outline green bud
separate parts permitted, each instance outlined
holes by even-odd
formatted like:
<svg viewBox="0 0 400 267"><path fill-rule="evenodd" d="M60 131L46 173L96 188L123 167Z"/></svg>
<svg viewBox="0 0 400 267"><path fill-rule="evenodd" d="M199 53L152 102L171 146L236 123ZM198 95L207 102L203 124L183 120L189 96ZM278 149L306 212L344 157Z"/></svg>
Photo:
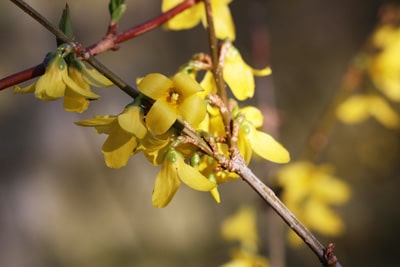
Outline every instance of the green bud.
<svg viewBox="0 0 400 267"><path fill-rule="evenodd" d="M71 20L69 8L68 4L67 3L63 11L61 18L59 22L59 29L65 33L68 37L72 39L73 37L73 33ZM63 42L63 41L57 38L57 46L61 45Z"/></svg>
<svg viewBox="0 0 400 267"><path fill-rule="evenodd" d="M109 8L109 12L111 17L111 19L114 23L118 23L124 14L126 10L126 5L124 4L125 0L110 0L108 8Z"/></svg>
<svg viewBox="0 0 400 267"><path fill-rule="evenodd" d="M191 166L193 166L194 167L199 165L200 161L200 155L197 153L193 153L192 157L191 158Z"/></svg>

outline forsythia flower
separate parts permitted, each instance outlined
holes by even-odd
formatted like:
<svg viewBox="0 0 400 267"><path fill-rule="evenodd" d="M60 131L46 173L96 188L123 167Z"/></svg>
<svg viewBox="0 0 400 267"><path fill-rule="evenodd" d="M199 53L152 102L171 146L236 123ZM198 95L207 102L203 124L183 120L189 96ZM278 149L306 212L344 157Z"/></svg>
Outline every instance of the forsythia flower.
<svg viewBox="0 0 400 267"><path fill-rule="evenodd" d="M190 124L194 129L203 120L206 114L206 106L203 100L196 94L204 89L192 78L188 75L182 72L178 72L173 78L172 80L161 74L155 73L149 74L142 79L138 85L138 89L145 95L155 100L155 102L150 109L146 116L146 125L149 131L156 135L160 135L166 133L171 126L172 126L176 119L181 118Z"/></svg>
<svg viewBox="0 0 400 267"><path fill-rule="evenodd" d="M400 102L400 62L398 59L400 56L400 28L392 25L386 25L379 28L374 34L372 38L373 43L378 50L379 50L376 55L372 56L369 63L369 73L377 88L382 91L385 95L393 101Z"/></svg>
<svg viewBox="0 0 400 267"><path fill-rule="evenodd" d="M138 145L138 140L144 138L147 131L143 123L143 114L139 106L133 105L128 105L122 113L117 116L96 116L91 120L85 120L76 122L77 125L94 127L98 133L104 133L109 135L102 147L102 151L105 159L106 165L111 168L120 168L126 165L130 157L134 152Z"/></svg>
<svg viewBox="0 0 400 267"><path fill-rule="evenodd" d="M89 99L96 99L100 96L90 91L90 84L99 87L103 87L113 85L110 81L96 71L87 69L84 65L77 60L73 60L69 67L61 54L61 49L55 55L53 55L47 66L44 74L35 82L23 88L15 86L14 91L16 93L33 93L38 98L45 101L55 100L64 97L64 107L66 111L82 112L86 110L89 103Z"/></svg>
<svg viewBox="0 0 400 267"><path fill-rule="evenodd" d="M349 185L340 180L332 174L332 168L328 165L316 166L310 162L305 162L292 163L284 167L277 173L278 177L278 184L283 187L282 200L291 211L311 230L315 230L323 234L330 235L335 235L340 234L343 230L343 224L341 220L329 206L333 204L343 204L349 199L350 191ZM298 245L302 243L300 239L291 231L289 234L289 240L294 245Z"/></svg>
<svg viewBox="0 0 400 267"><path fill-rule="evenodd" d="M266 76L271 74L271 69L267 67L261 70L255 70L245 63L238 50L232 45L230 45L227 52L225 57L225 61L223 67L223 77L226 82L229 86L232 92L237 99L241 101L254 96L255 86L254 76Z"/></svg>
<svg viewBox="0 0 400 267"><path fill-rule="evenodd" d="M158 174L156 178L152 199L153 206L161 208L166 206L172 199L180 185L181 181L193 189L201 191L209 191L217 185L204 177L201 173L191 166L185 163L183 156L178 152L172 148L167 151L164 159L161 171Z"/></svg>
<svg viewBox="0 0 400 267"><path fill-rule="evenodd" d="M234 241L239 241L239 248L232 251L232 256L233 259L229 262L222 265L222 267L268 267L269 265L266 258L258 255L258 237L256 223L256 211L251 207L241 207L240 210L223 221L222 226L222 235L225 240Z"/></svg>
<svg viewBox="0 0 400 267"><path fill-rule="evenodd" d="M213 12L214 23L216 36L220 39L224 39L228 38L233 41L235 38L235 30L234 25L228 5L232 0L212 0L211 5ZM205 27L207 23L204 4L205 3L201 2L188 9L179 14L165 23L165 28L172 30L177 30L188 29L193 27L197 25L201 21ZM162 5L162 11L165 12L177 5L183 2L183 0L163 0Z"/></svg>
<svg viewBox="0 0 400 267"><path fill-rule="evenodd" d="M46 71L36 82L23 88L17 86L13 89L15 93L34 93L36 97L45 101L58 99L66 95L65 104L63 104L67 107L76 105L76 103L70 103L70 101L74 102L76 98L82 98L95 99L100 97L97 94L93 93L88 86L82 87L82 83L77 84L68 74L68 66L67 64L58 51L50 61L47 66Z"/></svg>
<svg viewBox="0 0 400 267"><path fill-rule="evenodd" d="M268 67L259 70L251 68L243 59L240 53L233 45L229 45L226 52L225 59L223 66L223 79L228 85L236 99L241 101L245 100L254 96L255 88L255 83L254 76L266 76L271 74L271 69ZM216 87L213 75L211 71L207 71L203 79L200 83L205 90L205 92L212 93L216 93Z"/></svg>
<svg viewBox="0 0 400 267"><path fill-rule="evenodd" d="M399 117L395 110L387 103L385 99L377 95L356 95L351 97L343 102L337 109L336 113L339 119L344 122L350 124L360 123L365 120L370 116L374 117L376 119L385 126L389 128L397 128L399 125Z"/></svg>
<svg viewBox="0 0 400 267"><path fill-rule="evenodd" d="M271 136L255 129L262 126L263 121L263 117L261 111L254 107L249 106L241 109L240 111L245 117L239 119L240 129L238 137L238 145L241 152L243 156L247 163L250 161L252 155L252 151L263 158L271 161L277 163L286 163L290 161L290 156L288 151L279 143Z"/></svg>

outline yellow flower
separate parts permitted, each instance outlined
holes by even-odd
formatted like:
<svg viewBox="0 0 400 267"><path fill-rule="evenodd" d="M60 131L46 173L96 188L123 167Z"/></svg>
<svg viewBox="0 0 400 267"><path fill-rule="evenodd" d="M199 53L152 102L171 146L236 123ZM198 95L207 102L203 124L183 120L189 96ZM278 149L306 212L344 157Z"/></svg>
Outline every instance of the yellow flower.
<svg viewBox="0 0 400 267"><path fill-rule="evenodd" d="M232 260L220 266L223 267L268 267L270 266L268 260L264 257L256 254L245 252L247 251L239 250L234 250L232 254Z"/></svg>
<svg viewBox="0 0 400 267"><path fill-rule="evenodd" d="M99 134L103 133L109 135L102 147L102 151L104 155L106 165L111 168L120 168L126 165L130 157L135 151L138 145L138 140L144 138L147 131L143 123L143 114L139 107L135 105L128 105L122 113L117 116L95 116L93 119L76 122L77 125L94 127Z"/></svg>
<svg viewBox="0 0 400 267"><path fill-rule="evenodd" d="M370 59L368 69L373 81L378 89L382 91L385 95L393 101L400 102L400 61L396 59L400 58L400 28L392 25L386 25L379 28L374 34L372 38L373 43L380 51Z"/></svg>
<svg viewBox="0 0 400 267"><path fill-rule="evenodd" d="M356 95L351 97L345 101L337 108L336 112L337 116L341 121L345 123L352 124L359 123L366 120L369 116L373 117L386 127L394 129L399 126L399 117L395 110L380 96L369 94L371 95Z"/></svg>
<svg viewBox="0 0 400 267"><path fill-rule="evenodd" d="M290 164L284 167L277 173L278 180L278 185L283 186L282 200L291 211L311 230L315 230L326 235L337 235L341 233L344 227L342 222L338 215L329 206L336 204L336 205L345 203L350 198L350 189L347 183L343 182L333 175L333 168L329 165L316 166L310 162L303 161ZM289 236L291 244L298 245L302 243L300 239L291 231Z"/></svg>
<svg viewBox="0 0 400 267"><path fill-rule="evenodd" d="M155 102L150 109L146 116L146 125L150 132L156 135L164 134L172 126L176 119L183 119L187 122L194 128L203 120L206 114L206 106L204 101L196 94L204 89L192 78L181 71L174 76L172 80L161 74L156 73L150 74L143 78L138 85L138 89L145 95L155 100Z"/></svg>
<svg viewBox="0 0 400 267"><path fill-rule="evenodd" d="M214 23L216 36L220 39L224 39L228 38L233 41L235 38L235 29L228 5L232 0L212 0L211 5L213 12ZM172 30L176 30L189 29L195 27L201 21L206 28L207 23L205 11L204 3L201 2L186 10L176 16L165 23L165 28ZM165 12L169 10L179 4L185 0L163 0L162 5L162 11Z"/></svg>
<svg viewBox="0 0 400 267"><path fill-rule="evenodd" d="M87 108L87 103L81 100L83 99L96 99L100 97L91 91L89 86L80 79L73 69L72 72L72 76L75 80L75 81L69 76L67 63L65 61L62 57L60 52L57 52L48 63L45 73L34 83L23 88L17 86L13 89L15 93L33 93L38 98L45 101L54 100L65 96L64 105L68 111L76 111L81 112Z"/></svg>
<svg viewBox="0 0 400 267"><path fill-rule="evenodd" d="M222 224L222 235L225 240L234 241L239 241L240 246L238 249L234 249L232 253L232 260L222 265L222 267L268 267L269 265L268 260L258 254L258 236L256 224L256 212L253 207L245 206L239 209L236 213L226 219Z"/></svg>
<svg viewBox="0 0 400 267"><path fill-rule="evenodd" d="M256 128L261 127L263 118L261 111L254 107L247 107L240 110L241 113L244 114L244 118L239 119L240 129L238 137L238 145L243 157L247 163L250 161L253 151L258 155L267 160L277 163L286 163L290 161L290 156L288 151L279 143L271 136L263 132L256 130Z"/></svg>
<svg viewBox="0 0 400 267"><path fill-rule="evenodd" d="M245 100L254 96L255 88L255 83L254 76L266 76L271 74L271 69L268 67L259 70L251 68L243 59L239 52L233 45L229 45L225 56L225 60L223 66L223 78L229 87L236 99L241 101ZM216 93L217 91L215 82L211 71L207 71L203 79L200 83L205 90L204 93Z"/></svg>
<svg viewBox="0 0 400 267"><path fill-rule="evenodd" d="M181 181L193 189L201 191L209 191L217 185L210 181L194 168L185 163L183 156L174 149L169 149L166 154L163 163L161 171L157 175L152 197L152 202L153 206L160 208L167 206L174 196L180 185Z"/></svg>
<svg viewBox="0 0 400 267"><path fill-rule="evenodd" d="M254 209L248 206L243 206L234 214L228 218L223 221L222 228L222 235L225 240L234 241L239 241L242 248L244 248L249 251L256 252L257 248L258 239L256 221L256 213Z"/></svg>
<svg viewBox="0 0 400 267"><path fill-rule="evenodd" d="M261 70L255 70L245 63L238 50L232 45L230 45L227 51L223 68L223 77L226 82L230 88L232 92L237 99L241 101L254 96L255 86L254 75L259 76L265 76L271 74L271 69L267 67Z"/></svg>

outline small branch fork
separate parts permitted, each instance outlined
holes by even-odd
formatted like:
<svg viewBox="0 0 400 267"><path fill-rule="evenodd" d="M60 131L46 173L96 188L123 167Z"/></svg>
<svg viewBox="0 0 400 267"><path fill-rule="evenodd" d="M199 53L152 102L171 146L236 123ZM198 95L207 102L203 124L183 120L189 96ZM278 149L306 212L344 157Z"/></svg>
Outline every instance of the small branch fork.
<svg viewBox="0 0 400 267"><path fill-rule="evenodd" d="M173 17L201 1L202 0L186 0L168 11L157 16L143 23L117 34L116 33L116 25L110 25L104 38L99 42L89 46L86 48L79 46L74 42L70 42L75 48L78 56L81 56L85 53L94 56L109 50L117 50L119 44L143 34L152 30L160 26ZM42 75L45 71L46 67L44 63L42 63L6 77L0 80L0 91L20 83ZM57 37L62 40L67 40L66 36L63 32L59 31L57 27L50 23L42 16L26 3L22 0L9 0L12 2L36 20Z"/></svg>
<svg viewBox="0 0 400 267"><path fill-rule="evenodd" d="M237 136L239 127L236 123L230 116L233 105L227 101L225 85L222 78L222 66L218 57L219 53L213 23L210 0L204 0L206 8L210 46L212 58L214 79L221 79L216 82L218 88L219 96L210 98L221 108L221 112L227 125L226 124L227 135L225 140L230 147L230 158L226 157L219 152L214 139L211 137L202 139L190 126L178 120L174 123L173 127L177 130L188 136L190 140L207 154L213 157L227 170L236 173L254 189L303 240L317 256L325 267L341 267L333 252L334 246L332 243L326 249L301 222L294 216L269 187L268 187L249 169L239 151L236 144ZM138 96L139 92L134 88L130 86L121 79L100 62L92 56L96 54L117 47L114 45L122 42L148 31L160 25L172 17L202 0L190 0L186 1L167 12L150 21L117 35L113 38L114 42L109 44L108 40L102 39L106 44L95 45L85 49L78 43L69 38L61 31L42 16L22 0L10 0L45 27L61 40L72 45L81 56L85 60L114 83L118 87L133 98ZM32 68L0 80L0 89L10 86L40 75L44 72L45 68L42 63ZM98 47L104 47L99 50Z"/></svg>

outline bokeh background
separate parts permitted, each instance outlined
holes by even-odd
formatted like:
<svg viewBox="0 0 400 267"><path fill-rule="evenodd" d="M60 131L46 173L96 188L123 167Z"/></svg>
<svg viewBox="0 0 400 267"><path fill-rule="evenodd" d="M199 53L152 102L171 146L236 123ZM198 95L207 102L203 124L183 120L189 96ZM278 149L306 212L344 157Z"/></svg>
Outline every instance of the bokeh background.
<svg viewBox="0 0 400 267"><path fill-rule="evenodd" d="M240 180L219 186L223 203L216 204L208 194L197 192L182 186L169 206L163 210L151 207L151 194L157 169L152 167L141 155L133 157L126 168L118 170L107 169L103 161L101 146L105 138L93 130L76 126L72 122L105 114L118 114L130 99L116 88L100 89L101 99L92 103L89 110L81 115L64 112L61 101L42 103L31 95L14 95L10 88L0 92L0 266L14 267L31 266L105 267L140 266L218 266L229 260L229 249L233 246L221 238L220 223L245 203L257 208L262 253L268 256L274 244L267 241L272 234L270 223L274 222L279 234L284 227L250 188ZM273 132L291 153L293 160L301 156L309 133L336 90L340 86L350 61L363 45L376 24L379 10L385 1L321 1L316 0L294 1L258 0L242 1L236 0L230 5L237 29L236 45L250 65L260 67L271 64L273 76L258 79L259 94L254 103L276 107L281 120L278 128L270 126ZM334 163L337 176L351 184L352 197L346 205L337 209L346 225L345 234L337 237L319 236L324 243L336 242L336 252L343 266L398 266L397 246L400 235L399 189L400 185L400 137L398 131L388 130L372 119L359 125L350 126L336 123L326 148L317 161ZM199 26L189 31L167 32L160 28L121 45L121 50L98 55L99 59L133 86L136 78L153 71L171 75L195 53L208 50L206 32ZM9 1L0 1L0 78L40 63L46 53L55 49L55 41L53 36ZM107 0L80 1L69 0L76 39L85 45L93 44L105 34L108 21ZM121 31L159 14L161 1L127 0L128 10L120 25ZM296 249L286 246L284 266L320 266L319 262L306 247ZM52 22L57 23L66 1L30 0L30 4ZM265 180L270 172L280 167L255 162L253 166L256 173Z"/></svg>

